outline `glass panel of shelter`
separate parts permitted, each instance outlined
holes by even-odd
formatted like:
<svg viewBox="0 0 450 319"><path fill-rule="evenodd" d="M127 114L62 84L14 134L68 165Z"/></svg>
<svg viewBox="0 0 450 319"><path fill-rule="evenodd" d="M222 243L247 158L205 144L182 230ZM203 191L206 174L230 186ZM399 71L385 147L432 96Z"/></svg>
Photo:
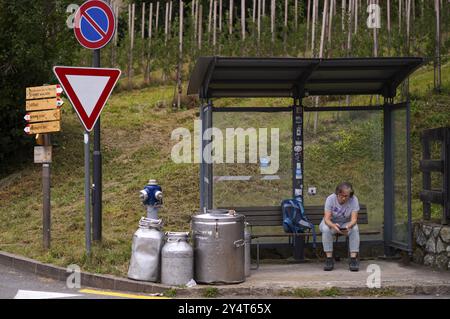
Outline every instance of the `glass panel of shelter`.
<svg viewBox="0 0 450 319"><path fill-rule="evenodd" d="M278 206L283 199L292 198L292 145L292 112L248 112L247 108L240 112L213 112L212 124L221 134L223 141L221 148L222 154L216 150L212 155L220 155L215 158L223 160L212 164L212 207ZM344 180L352 182L360 202L367 205L369 217L369 225L363 225L362 229L380 230L383 222L383 116L381 111L358 111L320 112L320 125L315 135L313 131L312 112L304 113L304 199L305 205L323 205L326 197L333 192L337 183ZM278 129L279 135L279 167L277 171L267 175L261 174L262 161L258 151L256 160L250 161L249 151L252 138L260 151L259 139L266 128L269 143L266 147L269 156L271 154L272 141L270 137L271 130ZM227 129L235 130L240 127L246 134L244 147L245 163L237 163L239 151L237 148L238 138L234 137L233 161L227 164ZM307 193L308 187L316 187L317 195L311 195ZM250 139L248 135L254 133Z"/></svg>

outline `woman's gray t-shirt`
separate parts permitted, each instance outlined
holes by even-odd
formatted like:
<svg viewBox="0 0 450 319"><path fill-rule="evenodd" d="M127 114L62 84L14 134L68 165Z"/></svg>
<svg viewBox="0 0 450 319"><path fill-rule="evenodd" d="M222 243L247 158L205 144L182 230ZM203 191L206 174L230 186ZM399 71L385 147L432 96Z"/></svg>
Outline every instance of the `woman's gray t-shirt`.
<svg viewBox="0 0 450 319"><path fill-rule="evenodd" d="M343 205L339 204L336 194L332 194L327 197L325 204L325 211L331 211L332 215L332 222L337 223L341 225L347 222L350 222L351 218L351 213L355 211L360 211L359 202L355 195L352 197Z"/></svg>

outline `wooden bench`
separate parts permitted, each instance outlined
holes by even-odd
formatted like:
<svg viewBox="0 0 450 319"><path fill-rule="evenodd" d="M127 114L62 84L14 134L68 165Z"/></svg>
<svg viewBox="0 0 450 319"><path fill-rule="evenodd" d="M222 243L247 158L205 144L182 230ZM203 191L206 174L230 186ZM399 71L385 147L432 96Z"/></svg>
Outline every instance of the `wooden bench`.
<svg viewBox="0 0 450 319"><path fill-rule="evenodd" d="M250 227L261 226L273 227L274 226L282 226L282 215L281 206L266 206L262 207L242 207L226 208L235 210L237 213L245 215L246 219ZM254 234L252 233L252 239L264 237L289 237L292 239L294 259L300 261L304 260L305 237L308 239L313 236L311 232L300 233L296 234L292 233L270 233ZM316 226L319 225L324 215L324 207L321 205L316 205L314 206L305 206L305 213L312 224ZM366 205L360 205L360 210L358 214L358 224L368 224L368 215ZM360 235L370 235L379 234L379 231L360 231ZM259 265L259 243L257 243L257 265ZM321 233L317 229L316 236L321 236ZM339 238L338 234L335 241Z"/></svg>

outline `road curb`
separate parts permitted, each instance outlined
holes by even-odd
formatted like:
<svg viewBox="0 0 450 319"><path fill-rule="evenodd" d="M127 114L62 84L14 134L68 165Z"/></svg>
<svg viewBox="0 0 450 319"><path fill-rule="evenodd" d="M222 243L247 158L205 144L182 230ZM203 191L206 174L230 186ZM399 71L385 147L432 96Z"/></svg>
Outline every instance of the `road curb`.
<svg viewBox="0 0 450 319"><path fill-rule="evenodd" d="M112 290L117 290L133 292L150 293L163 293L173 287L155 283L134 281L129 279L106 275L94 274L86 272L81 272L81 285L93 288ZM13 269L35 274L39 276L49 278L60 281L65 281L73 272L68 272L66 268L44 263L25 257L1 251L0 252L0 264L7 266Z"/></svg>
<svg viewBox="0 0 450 319"><path fill-rule="evenodd" d="M298 294L308 292L312 297L316 296L327 296L323 294L328 289L322 289L291 287L267 287L263 288L257 287L229 287L225 285L200 285L190 288L175 287L156 283L137 281L108 275L94 274L86 272L81 272L81 285L88 287L100 289L125 291L129 292L153 294L162 293L175 297L200 298L210 297L211 298L223 296L248 297L250 296L255 297L268 298L281 296L294 297L302 297ZM23 271L35 274L39 276L49 278L60 281L65 281L72 273L65 268L40 262L29 258L1 251L0 252L0 264L10 267L15 270ZM439 285L412 285L406 286L396 286L394 285L385 287L379 291L381 296L387 290L394 294L403 295L450 295L450 285L443 284ZM335 287L339 293L338 296L377 296L377 290L363 287Z"/></svg>

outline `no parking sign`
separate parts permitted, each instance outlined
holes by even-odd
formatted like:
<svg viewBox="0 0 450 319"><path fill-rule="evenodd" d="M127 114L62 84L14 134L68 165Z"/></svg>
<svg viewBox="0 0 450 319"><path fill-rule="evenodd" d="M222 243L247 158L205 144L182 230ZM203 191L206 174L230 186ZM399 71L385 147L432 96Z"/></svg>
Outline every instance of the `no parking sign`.
<svg viewBox="0 0 450 319"><path fill-rule="evenodd" d="M81 45L91 50L99 49L106 45L110 41L114 34L115 26L115 20L113 12L110 6L104 2L99 0L91 0L82 4L77 11L75 16L74 23L75 23L74 30L75 36Z"/></svg>

